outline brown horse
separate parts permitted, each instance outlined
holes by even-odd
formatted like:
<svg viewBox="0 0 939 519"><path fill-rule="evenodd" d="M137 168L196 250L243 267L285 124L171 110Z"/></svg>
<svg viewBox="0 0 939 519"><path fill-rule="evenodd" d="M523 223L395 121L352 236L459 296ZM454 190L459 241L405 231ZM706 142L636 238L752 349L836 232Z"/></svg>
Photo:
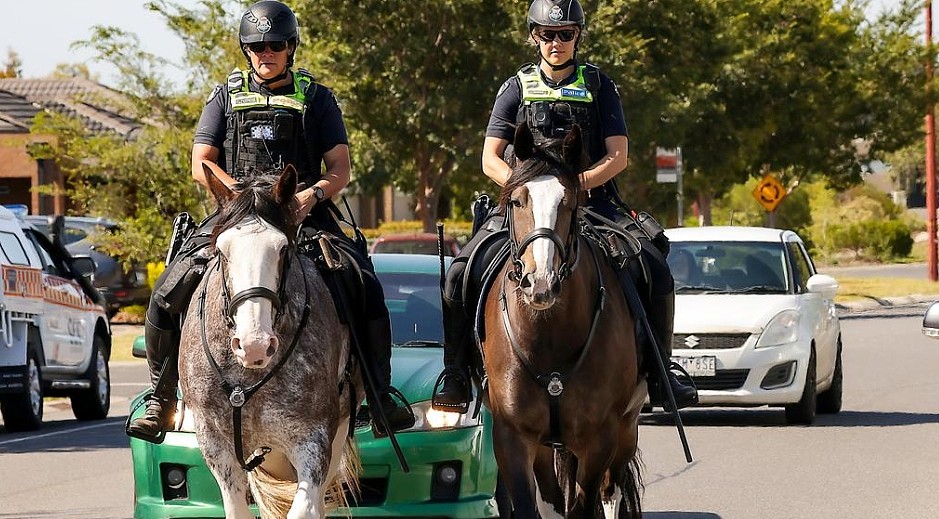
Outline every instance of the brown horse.
<svg viewBox="0 0 939 519"><path fill-rule="evenodd" d="M588 167L580 130L576 126L563 141L537 147L527 126L519 126L515 141L516 164L499 200L508 223L511 254L485 301L483 353L488 382L488 404L494 419L493 441L500 472L509 490L517 518L552 517L602 517L601 492L613 496L616 517L640 517L641 476L637 447L639 413L648 391L640 371L633 319L615 273L596 245L581 235L577 209L586 197L578 175Z"/></svg>

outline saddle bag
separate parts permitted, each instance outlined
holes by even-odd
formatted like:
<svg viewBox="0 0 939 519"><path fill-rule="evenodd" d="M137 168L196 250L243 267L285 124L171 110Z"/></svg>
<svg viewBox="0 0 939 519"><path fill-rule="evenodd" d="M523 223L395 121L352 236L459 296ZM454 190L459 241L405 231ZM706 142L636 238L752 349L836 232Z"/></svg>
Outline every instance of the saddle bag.
<svg viewBox="0 0 939 519"><path fill-rule="evenodd" d="M168 267L162 278L162 283L154 290L153 299L159 307L171 314L181 314L185 312L197 287L203 278L210 258L208 254L208 240L204 244L181 252Z"/></svg>

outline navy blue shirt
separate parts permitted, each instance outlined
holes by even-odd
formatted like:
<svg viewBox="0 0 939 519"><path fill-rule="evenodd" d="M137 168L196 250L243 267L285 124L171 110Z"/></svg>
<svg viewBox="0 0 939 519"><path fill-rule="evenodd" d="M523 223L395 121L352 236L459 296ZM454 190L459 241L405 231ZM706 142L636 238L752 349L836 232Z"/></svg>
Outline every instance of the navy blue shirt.
<svg viewBox="0 0 939 519"><path fill-rule="evenodd" d="M317 84L312 98L307 97L304 118L304 136L308 148L316 157L320 157L337 145L349 143L342 116L341 110L333 92L321 84ZM218 85L211 93L202 112L194 137L194 144L206 144L217 148L221 151L217 164L224 166L226 162L224 145L228 121L226 115L230 101L226 85ZM272 90L262 86L255 81L253 75L249 75L249 90L269 96L276 95L290 95L294 93L293 83ZM300 181L312 183L322 173L318 170L312 172L316 178L301 178ZM313 165L314 170L323 165Z"/></svg>
<svg viewBox="0 0 939 519"><path fill-rule="evenodd" d="M609 77L599 72L600 83L591 104L597 104L599 131L592 133L598 142L588 143L592 162L598 161L606 154L605 139L611 136L628 136L627 128L617 87ZM497 137L513 143L517 124L517 116L522 103L521 87L517 74L504 81L497 94L486 131L486 137ZM539 70L543 81L549 86L558 87L573 83L577 78L576 68L572 75L558 83L552 82Z"/></svg>

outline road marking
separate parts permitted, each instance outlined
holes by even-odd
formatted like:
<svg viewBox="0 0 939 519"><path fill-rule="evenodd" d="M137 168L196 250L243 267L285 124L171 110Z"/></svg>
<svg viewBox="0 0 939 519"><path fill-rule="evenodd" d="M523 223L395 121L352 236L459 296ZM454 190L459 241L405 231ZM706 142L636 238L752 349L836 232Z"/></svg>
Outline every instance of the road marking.
<svg viewBox="0 0 939 519"><path fill-rule="evenodd" d="M110 423L104 423L60 431L43 434L36 436L31 436L4 441L0 441L0 446L16 443L24 441L33 440L64 434L71 434L76 432L110 426L114 426L116 424L112 422Z"/></svg>

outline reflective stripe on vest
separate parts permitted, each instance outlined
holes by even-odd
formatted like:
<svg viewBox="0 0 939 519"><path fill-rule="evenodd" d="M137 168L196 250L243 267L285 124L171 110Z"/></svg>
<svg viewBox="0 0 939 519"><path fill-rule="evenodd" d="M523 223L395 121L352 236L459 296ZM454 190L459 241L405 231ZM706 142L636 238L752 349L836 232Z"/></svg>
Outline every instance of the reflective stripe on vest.
<svg viewBox="0 0 939 519"><path fill-rule="evenodd" d="M248 80L248 72L236 69L232 73L241 72L242 80L240 89L229 91L232 109L236 111L264 107L283 108L302 112L305 102L305 91L313 79L293 71L294 93L290 95L282 95L268 96L247 90Z"/></svg>
<svg viewBox="0 0 939 519"><path fill-rule="evenodd" d="M526 68L518 71L517 75L522 89L521 95L524 104L529 104L536 101L545 101L554 102L558 101L584 103L589 103L593 101L593 95L588 88L584 76L585 65L580 65L577 70L577 78L573 83L555 88L544 83L539 70L536 66Z"/></svg>

